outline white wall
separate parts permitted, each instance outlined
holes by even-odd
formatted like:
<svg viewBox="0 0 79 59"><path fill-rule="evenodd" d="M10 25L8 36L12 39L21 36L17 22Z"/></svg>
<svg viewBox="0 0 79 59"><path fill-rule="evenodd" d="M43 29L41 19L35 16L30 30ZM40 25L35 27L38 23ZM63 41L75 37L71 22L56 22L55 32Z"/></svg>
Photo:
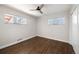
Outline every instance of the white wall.
<svg viewBox="0 0 79 59"><path fill-rule="evenodd" d="M69 14L65 12L61 13L57 13L57 14L46 15L44 16L39 19L38 18L37 29L37 33L38 31L37 35L40 36L53 39L66 42L69 42L69 31L68 33L69 29L69 22L68 24L69 20ZM65 24L63 25L48 25L48 19L52 18L56 18L57 17L64 17L65 19Z"/></svg>
<svg viewBox="0 0 79 59"><path fill-rule="evenodd" d="M71 13L70 18L70 42L72 45L76 53L79 53L79 21L78 23L79 19L79 15L78 17L79 13L79 6L77 9L77 6L72 6L74 7L70 10L74 13ZM72 18L72 14L74 17L74 18ZM77 20L77 23L74 22ZM76 9L75 10L75 8L76 8ZM76 17L77 18L75 18L75 17Z"/></svg>
<svg viewBox="0 0 79 59"><path fill-rule="evenodd" d="M7 46L7 45L17 41L19 39L27 38L25 39L30 38L36 36L36 19L33 17L29 15L23 13L19 11L11 9L12 8L2 6L1 4L0 7L0 47L4 47ZM15 15L22 16L26 17L27 21L27 24L25 25L11 24L5 24L4 21L4 14L10 14Z"/></svg>

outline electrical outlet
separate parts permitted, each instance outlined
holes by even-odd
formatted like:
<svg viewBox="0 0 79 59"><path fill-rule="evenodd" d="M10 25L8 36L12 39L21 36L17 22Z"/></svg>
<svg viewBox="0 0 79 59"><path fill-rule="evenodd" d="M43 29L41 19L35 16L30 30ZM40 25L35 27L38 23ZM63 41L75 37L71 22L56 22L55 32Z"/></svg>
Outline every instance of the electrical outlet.
<svg viewBox="0 0 79 59"><path fill-rule="evenodd" d="M23 39L21 39L16 40L19 41Z"/></svg>

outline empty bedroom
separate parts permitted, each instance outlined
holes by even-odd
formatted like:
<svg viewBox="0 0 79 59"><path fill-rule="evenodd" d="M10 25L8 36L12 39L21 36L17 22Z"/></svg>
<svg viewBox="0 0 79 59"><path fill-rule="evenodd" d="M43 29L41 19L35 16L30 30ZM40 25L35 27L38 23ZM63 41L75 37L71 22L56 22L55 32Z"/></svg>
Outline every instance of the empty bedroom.
<svg viewBox="0 0 79 59"><path fill-rule="evenodd" d="M79 35L78 37L79 33L79 5L77 4L0 4L0 54L78 54L79 52Z"/></svg>

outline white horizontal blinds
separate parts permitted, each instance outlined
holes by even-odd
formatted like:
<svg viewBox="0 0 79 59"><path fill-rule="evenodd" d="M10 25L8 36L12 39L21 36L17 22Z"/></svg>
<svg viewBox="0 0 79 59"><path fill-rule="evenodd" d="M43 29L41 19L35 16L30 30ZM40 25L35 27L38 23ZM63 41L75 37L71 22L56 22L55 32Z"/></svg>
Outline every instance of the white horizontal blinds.
<svg viewBox="0 0 79 59"><path fill-rule="evenodd" d="M64 17L58 17L60 18L48 19L48 24L57 25L61 25L65 23Z"/></svg>

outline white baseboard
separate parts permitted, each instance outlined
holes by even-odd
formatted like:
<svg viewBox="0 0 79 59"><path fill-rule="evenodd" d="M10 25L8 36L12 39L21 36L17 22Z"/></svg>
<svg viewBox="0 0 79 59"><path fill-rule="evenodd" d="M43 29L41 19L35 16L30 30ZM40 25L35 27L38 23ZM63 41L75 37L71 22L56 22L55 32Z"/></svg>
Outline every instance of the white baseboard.
<svg viewBox="0 0 79 59"><path fill-rule="evenodd" d="M1 49L11 46L24 41L34 37L36 36L32 36L30 37L21 39L23 40L16 41L12 43L4 45L5 46L0 46L0 50Z"/></svg>
<svg viewBox="0 0 79 59"><path fill-rule="evenodd" d="M68 43L71 44L69 42L64 40L60 40L55 38L45 36L37 35L37 36L46 38L55 40Z"/></svg>
<svg viewBox="0 0 79 59"><path fill-rule="evenodd" d="M71 40L70 43L72 46L76 54L79 54L79 51L78 53L79 49L77 52L76 46Z"/></svg>

